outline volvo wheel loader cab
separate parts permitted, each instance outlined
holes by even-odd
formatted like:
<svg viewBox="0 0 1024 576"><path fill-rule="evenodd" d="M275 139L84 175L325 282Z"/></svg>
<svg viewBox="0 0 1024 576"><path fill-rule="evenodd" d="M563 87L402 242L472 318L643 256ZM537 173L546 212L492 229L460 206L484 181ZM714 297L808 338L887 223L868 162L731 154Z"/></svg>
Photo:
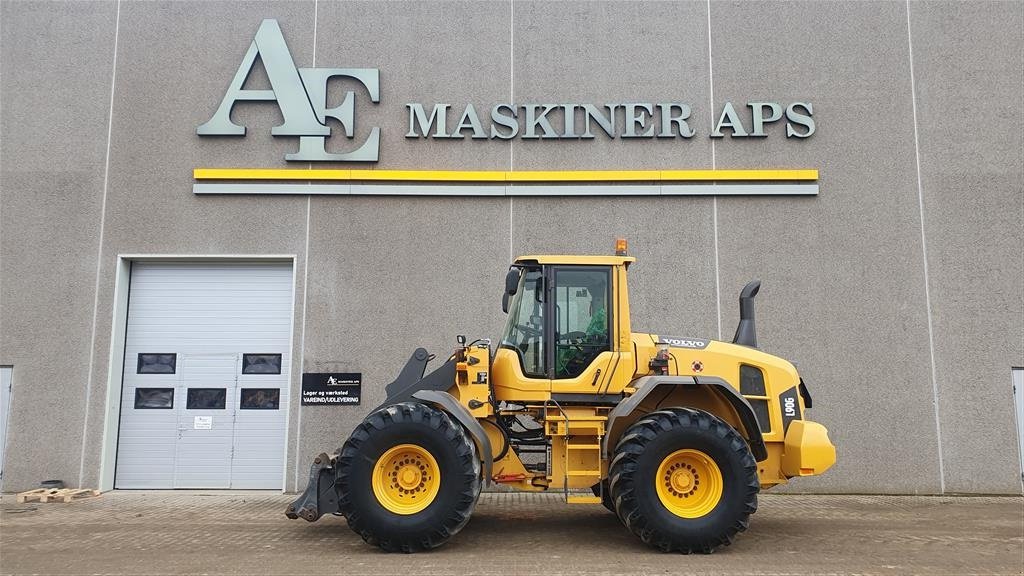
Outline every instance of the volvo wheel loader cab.
<svg viewBox="0 0 1024 576"><path fill-rule="evenodd" d="M288 516L313 521L326 514L340 513L363 539L386 550L411 552L440 546L469 520L483 484L499 484L523 491L562 491L568 504L604 504L632 533L659 550L706 553L731 542L757 508L757 493L794 477L821 474L835 463L835 450L823 426L804 417L812 399L792 363L757 350L753 302L760 282L750 282L740 294L741 320L733 342L632 331L626 273L635 259L626 255L623 241L614 256L524 256L515 260L506 276L502 304L509 318L499 341L479 340L469 343L460 335L457 349L441 366L426 374L430 353L418 348L386 391L387 399L362 422L335 454L315 457L306 491L285 511Z"/></svg>

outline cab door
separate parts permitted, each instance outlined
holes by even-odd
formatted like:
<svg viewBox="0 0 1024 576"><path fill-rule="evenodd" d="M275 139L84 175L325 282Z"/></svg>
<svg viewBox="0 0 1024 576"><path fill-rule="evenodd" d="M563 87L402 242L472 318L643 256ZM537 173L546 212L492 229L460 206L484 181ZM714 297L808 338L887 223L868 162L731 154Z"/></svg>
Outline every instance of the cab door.
<svg viewBox="0 0 1024 576"><path fill-rule="evenodd" d="M614 309L612 295L612 269L608 266L553 266L549 272L551 291L547 333L551 335L548 348L548 366L551 371L551 394L601 394L606 393L616 355L613 350Z"/></svg>

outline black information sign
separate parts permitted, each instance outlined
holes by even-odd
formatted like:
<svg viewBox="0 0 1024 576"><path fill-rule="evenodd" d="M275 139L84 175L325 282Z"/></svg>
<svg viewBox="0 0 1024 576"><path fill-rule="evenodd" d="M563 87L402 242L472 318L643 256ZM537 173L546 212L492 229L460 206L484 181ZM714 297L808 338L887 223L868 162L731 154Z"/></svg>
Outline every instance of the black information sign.
<svg viewBox="0 0 1024 576"><path fill-rule="evenodd" d="M303 373L302 378L302 392L301 405L305 406L328 405L360 405L362 373Z"/></svg>

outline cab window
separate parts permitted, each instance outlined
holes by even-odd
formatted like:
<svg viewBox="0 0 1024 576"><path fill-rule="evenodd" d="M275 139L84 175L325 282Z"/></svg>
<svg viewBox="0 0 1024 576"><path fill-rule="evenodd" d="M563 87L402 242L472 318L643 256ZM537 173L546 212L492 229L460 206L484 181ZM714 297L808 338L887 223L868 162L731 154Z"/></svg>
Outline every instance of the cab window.
<svg viewBox="0 0 1024 576"><path fill-rule="evenodd" d="M599 354L610 349L610 269L593 267L555 268L555 379L573 378L580 375Z"/></svg>
<svg viewBox="0 0 1024 576"><path fill-rule="evenodd" d="M517 351L524 375L539 378L547 377L545 358L543 276L541 269L533 268L525 271L522 275L518 289L511 302L508 319L501 346Z"/></svg>

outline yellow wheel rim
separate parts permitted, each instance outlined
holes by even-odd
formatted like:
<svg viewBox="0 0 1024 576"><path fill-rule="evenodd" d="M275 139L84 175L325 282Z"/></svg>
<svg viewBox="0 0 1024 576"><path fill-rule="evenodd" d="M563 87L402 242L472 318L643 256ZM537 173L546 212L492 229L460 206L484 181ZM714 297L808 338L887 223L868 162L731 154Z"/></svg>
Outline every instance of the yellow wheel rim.
<svg viewBox="0 0 1024 576"><path fill-rule="evenodd" d="M717 505L721 499L723 491L723 477L716 463L706 453L693 449L682 449L669 454L660 465L654 482L660 502L674 515L685 518L699 518L711 512Z"/></svg>
<svg viewBox="0 0 1024 576"><path fill-rule="evenodd" d="M386 509L396 514L409 515L422 511L434 501L440 488L440 472L436 459L425 449L415 444L401 444L390 449L380 456L374 468L372 480L372 488L379 503Z"/></svg>

